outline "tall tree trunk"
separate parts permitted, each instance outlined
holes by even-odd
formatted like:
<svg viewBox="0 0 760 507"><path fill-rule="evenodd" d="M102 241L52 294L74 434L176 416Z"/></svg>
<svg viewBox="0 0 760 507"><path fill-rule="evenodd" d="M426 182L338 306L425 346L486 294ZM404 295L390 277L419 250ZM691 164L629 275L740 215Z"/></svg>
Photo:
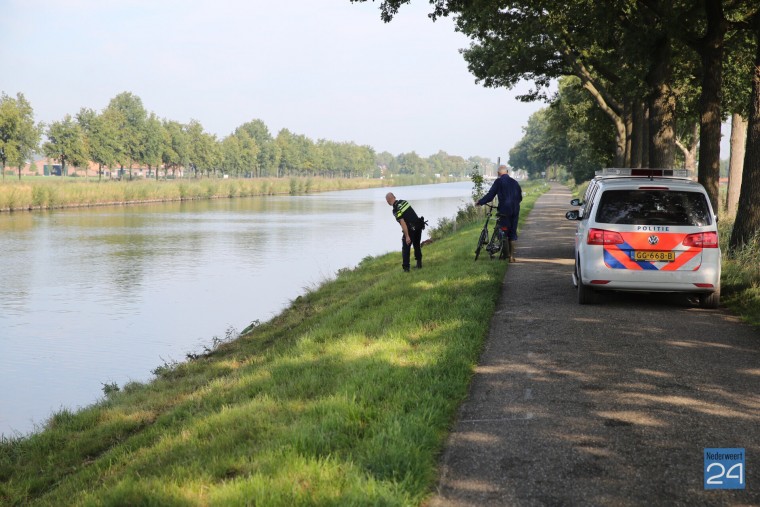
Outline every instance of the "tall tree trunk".
<svg viewBox="0 0 760 507"><path fill-rule="evenodd" d="M624 111L623 118L625 124L626 138L624 161L624 167L631 167L632 154L633 120L633 109L635 106L631 103L626 103Z"/></svg>
<svg viewBox="0 0 760 507"><path fill-rule="evenodd" d="M740 190L742 182L742 175L747 135L747 121L738 113L732 114L732 123L730 139L730 154L728 184L726 208L728 217L735 217L738 204Z"/></svg>
<svg viewBox="0 0 760 507"><path fill-rule="evenodd" d="M671 61L672 51L670 40L664 34L656 43L652 66L646 77L650 92L649 103L650 113L649 166L653 168L672 168L675 161L675 113L676 99L670 84L672 80L672 65Z"/></svg>
<svg viewBox="0 0 760 507"><path fill-rule="evenodd" d="M636 102L633 107L632 121L633 125L631 135L631 168L638 168L642 167L643 153L644 129L644 103Z"/></svg>
<svg viewBox="0 0 760 507"><path fill-rule="evenodd" d="M692 171L696 171L697 167L697 148L699 144L699 124L695 123L693 126L691 138L689 145L684 145L680 140L676 140L677 147L681 150L684 157L684 169Z"/></svg>
<svg viewBox="0 0 760 507"><path fill-rule="evenodd" d="M731 250L739 248L748 242L760 229L760 176L760 16L756 16L755 22L756 48L755 63L752 75L752 88L749 112L746 149L744 161L744 168L736 218L730 240L730 246Z"/></svg>
<svg viewBox="0 0 760 507"><path fill-rule="evenodd" d="M649 168L650 166L649 145L650 133L650 122L649 118L650 114L649 108L645 103L643 107L643 111L642 140L642 151L641 168Z"/></svg>
<svg viewBox="0 0 760 507"><path fill-rule="evenodd" d="M700 135L698 181L705 187L715 212L719 212L720 145L721 139L721 97L723 53L725 34L727 29L722 6L723 0L705 0L707 27L706 34L699 44L699 51L702 63L702 84L699 102L700 118Z"/></svg>

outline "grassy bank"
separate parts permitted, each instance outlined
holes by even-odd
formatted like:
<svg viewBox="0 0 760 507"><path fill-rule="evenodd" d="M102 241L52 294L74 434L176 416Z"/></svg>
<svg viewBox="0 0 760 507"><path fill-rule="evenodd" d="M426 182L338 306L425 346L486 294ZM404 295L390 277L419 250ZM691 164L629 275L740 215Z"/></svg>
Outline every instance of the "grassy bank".
<svg viewBox="0 0 760 507"><path fill-rule="evenodd" d="M442 182L438 179L408 176L387 180L356 178L321 178L315 177L228 179L209 178L201 179L163 180L103 181L54 177L28 177L20 181L10 180L0 184L0 211L41 209L164 201L242 197L281 194L299 194L337 190L360 189L375 187Z"/></svg>
<svg viewBox="0 0 760 507"><path fill-rule="evenodd" d="M402 273L399 252L364 260L357 269L340 272L336 278L296 299L286 311L268 322L187 362L157 367L154 382L107 387L104 401L78 412L60 411L36 435L0 442L0 504L7 505L351 505L420 505L435 483L438 456L481 349L508 264L484 259L473 263L473 251L481 224L478 220L424 247L424 270ZM524 218L540 192L531 190L523 203Z"/></svg>
<svg viewBox="0 0 760 507"><path fill-rule="evenodd" d="M733 221L723 220L719 224L721 247L723 254L721 282L721 302L748 323L760 327L760 234L738 251L730 252L728 247Z"/></svg>

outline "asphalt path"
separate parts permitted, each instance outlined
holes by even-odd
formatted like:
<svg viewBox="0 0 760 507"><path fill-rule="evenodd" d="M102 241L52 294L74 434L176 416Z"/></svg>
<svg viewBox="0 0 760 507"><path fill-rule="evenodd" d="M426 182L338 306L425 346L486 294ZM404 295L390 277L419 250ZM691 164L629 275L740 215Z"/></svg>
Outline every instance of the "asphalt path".
<svg viewBox="0 0 760 507"><path fill-rule="evenodd" d="M556 184L538 200L519 237L516 263L509 266L484 351L441 459L438 489L431 506L509 505L524 506L760 505L760 333L724 310L702 310L686 297L643 294L613 294L596 305L579 305L571 279L575 224L565 219L571 197L566 187ZM704 490L704 448L745 448L745 490Z"/></svg>

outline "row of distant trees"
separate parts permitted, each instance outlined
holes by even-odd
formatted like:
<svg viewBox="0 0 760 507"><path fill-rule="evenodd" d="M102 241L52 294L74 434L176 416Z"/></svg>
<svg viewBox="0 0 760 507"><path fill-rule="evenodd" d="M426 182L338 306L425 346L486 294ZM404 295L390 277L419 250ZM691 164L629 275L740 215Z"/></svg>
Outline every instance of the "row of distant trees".
<svg viewBox="0 0 760 507"><path fill-rule="evenodd" d="M119 168L121 173L130 172L134 166L147 168L153 174L175 175L178 169L193 176L226 174L241 177L321 176L326 177L381 177L383 173L431 176L435 174L464 176L475 166L486 167L490 161L479 157L464 158L441 151L425 159L414 152L394 156L388 152L376 153L372 147L320 139L316 142L306 136L283 129L273 136L263 121L256 119L239 126L229 135L220 140L213 134L206 132L200 122L193 120L186 124L157 117L155 113L146 111L140 98L126 91L112 98L106 108L99 112L83 107L75 116L67 115L62 119L46 125L36 123L31 105L20 92L15 98L3 93L0 97L0 168L4 176L6 166L17 167L20 179L22 167L38 152L61 163L63 176L68 166L85 167L91 162L96 163L102 176L104 168Z"/></svg>
<svg viewBox="0 0 760 507"><path fill-rule="evenodd" d="M760 3L756 0L485 0L474 2L463 0L431 0L431 17L452 16L457 30L470 38L472 44L462 52L471 72L487 87L511 87L521 80L529 80L537 86L522 98L526 100L549 99L546 88L557 79L573 75L595 108L589 115L604 117L594 135L602 131L608 163L618 167L674 167L679 156L695 158L699 180L707 190L714 208L719 210L720 147L722 122L733 116L733 124L741 128L743 116L748 122L746 145L738 141L737 146L747 150L735 155L744 159L743 170L731 171L732 182L741 181L735 224L731 240L732 247L744 244L760 231L760 29ZM408 0L381 0L382 20L389 21ZM582 162L594 153L580 153Z"/></svg>

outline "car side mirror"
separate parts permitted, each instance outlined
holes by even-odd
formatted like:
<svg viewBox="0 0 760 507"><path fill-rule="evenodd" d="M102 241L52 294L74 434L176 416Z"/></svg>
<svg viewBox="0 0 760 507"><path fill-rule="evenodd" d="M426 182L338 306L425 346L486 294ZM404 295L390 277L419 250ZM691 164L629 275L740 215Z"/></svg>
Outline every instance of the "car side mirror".
<svg viewBox="0 0 760 507"><path fill-rule="evenodd" d="M565 216L569 220L579 220L580 218L580 212L577 210L571 210L573 211L568 211Z"/></svg>
<svg viewBox="0 0 760 507"><path fill-rule="evenodd" d="M570 204L573 206L581 206L581 202L580 199L575 198L570 201Z"/></svg>

